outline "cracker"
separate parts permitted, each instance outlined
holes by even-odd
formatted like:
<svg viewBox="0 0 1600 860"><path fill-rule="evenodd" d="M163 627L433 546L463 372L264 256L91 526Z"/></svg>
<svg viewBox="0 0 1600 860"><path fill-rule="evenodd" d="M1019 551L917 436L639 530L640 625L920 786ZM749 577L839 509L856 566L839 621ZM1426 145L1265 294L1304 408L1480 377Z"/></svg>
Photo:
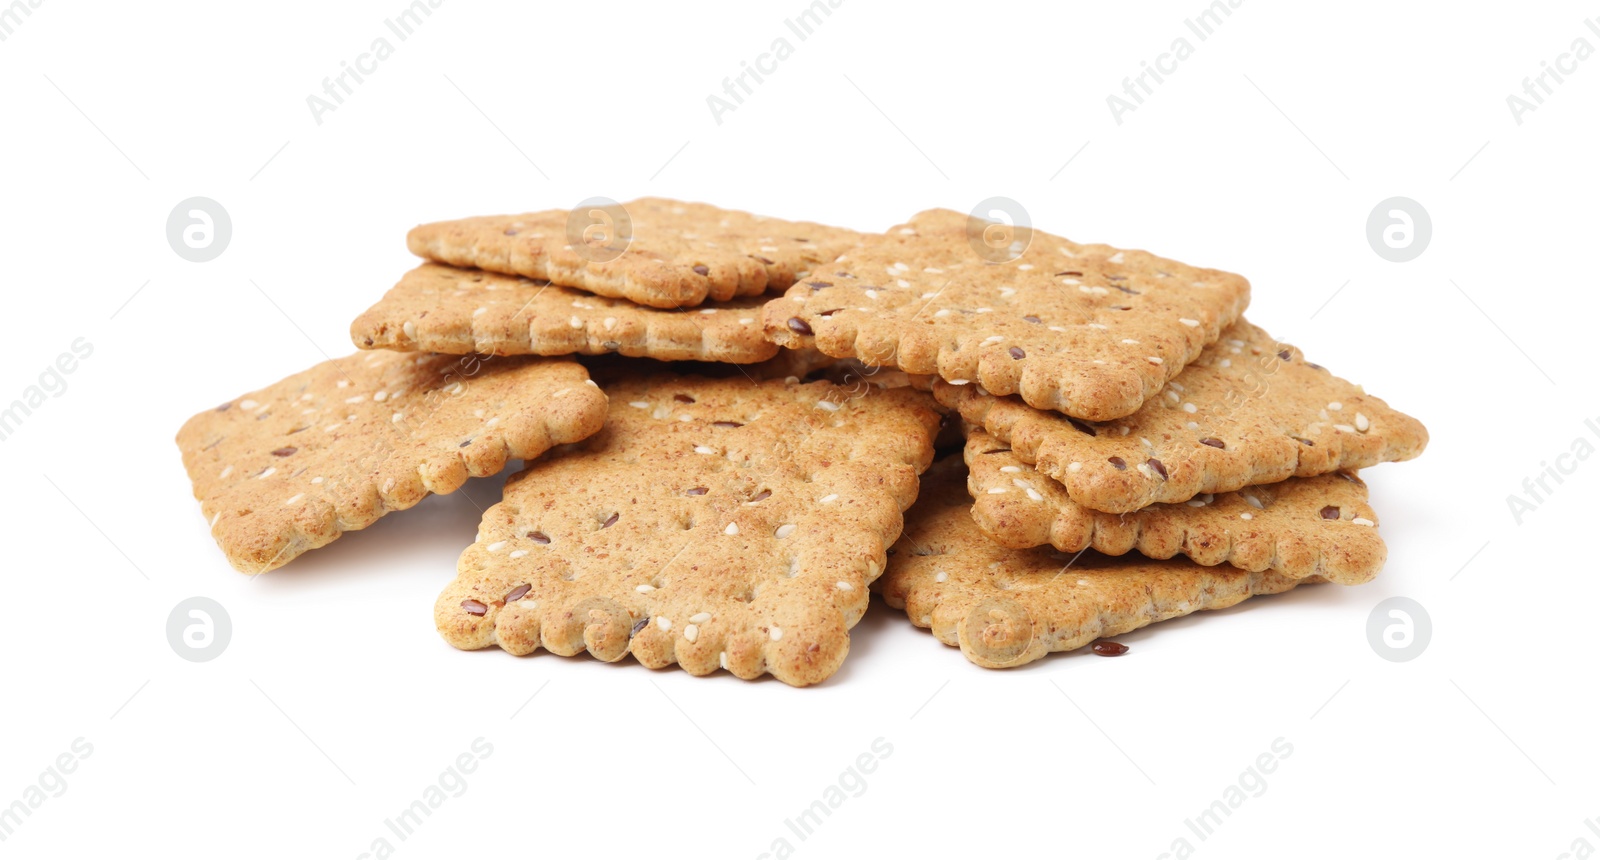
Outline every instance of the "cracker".
<svg viewBox="0 0 1600 860"><path fill-rule="evenodd" d="M1070 553L1089 548L1106 555L1121 555L1134 551L1153 559L1165 559L1181 554L1206 567L1224 563L1250 571L1271 569L1294 579L1316 576L1341 584L1358 584L1374 578L1386 558L1386 548L1377 531L1377 516L1368 504L1366 484L1354 473L1345 471L1199 496L1184 503L1155 505L1123 515L1090 510L1072 501L1062 484L1040 474L1005 445L979 429L968 427L964 456L969 472L967 487L973 499L972 517L984 534L1007 548L1047 546Z"/></svg>
<svg viewBox="0 0 1600 860"><path fill-rule="evenodd" d="M932 388L940 402L1012 447L1022 460L1035 464L1039 472L1062 483L1075 503L1097 510L1118 513L1246 487L1414 458L1424 449L1429 435L1422 424L1304 358L1299 349L1277 342L1260 329L1241 320L1137 413L1117 421L1095 424L1032 408L1015 397L998 397L975 385L955 385L936 379Z"/></svg>
<svg viewBox="0 0 1600 860"><path fill-rule="evenodd" d="M407 241L411 252L435 262L545 280L601 295L664 309L694 306L708 299L719 301L786 288L815 265L831 261L864 238L854 231L806 222L792 222L703 204L643 197L598 216L592 208L470 218L422 225L410 230Z"/></svg>
<svg viewBox="0 0 1600 860"><path fill-rule="evenodd" d="M904 533L891 552L889 567L876 586L890 607L904 609L915 625L930 628L941 643L958 646L969 660L988 669L1020 666L1052 652L1075 650L1099 638L1119 635L1153 623L1201 610L1227 608L1255 595L1282 592L1319 578L1295 579L1273 571L1247 572L1226 565L1207 567L1185 559L1151 560L1138 555L1106 556L1090 550L1076 556L1045 548L1009 549L986 538L968 514L963 470L959 456L940 461L923 476L923 490L916 505L907 513Z"/></svg>
<svg viewBox="0 0 1600 860"><path fill-rule="evenodd" d="M692 360L741 363L762 362L778 354L778 347L763 338L759 323L761 298L741 298L685 309L664 310L519 277L429 263L410 271L376 304L351 323L351 338L359 348L415 350L455 354L518 355L618 354L675 361Z"/></svg>
<svg viewBox="0 0 1600 860"><path fill-rule="evenodd" d="M1238 275L1192 267L1143 252L1100 245L1081 245L1035 230L1024 252L1007 263L988 262L973 246L968 235L979 223L950 210L930 210L815 272L765 308L762 325L768 337L783 346L814 345L826 354L943 378L978 382L996 394L1018 394L1030 405L1090 420L1108 420L1131 414L1240 315L1249 298L1249 284Z"/></svg>
<svg viewBox="0 0 1600 860"><path fill-rule="evenodd" d="M609 662L630 654L652 669L676 663L697 676L725 669L746 680L768 673L796 687L818 683L833 674L848 652L848 632L868 607L868 586L882 571L886 550L900 534L903 510L917 497L917 475L929 464L939 415L928 395L905 388L857 395L825 382L750 381L740 377L712 379L664 374L607 385L611 403L606 428L590 440L553 453L507 481L504 500L485 513L477 541L461 555L457 577L436 600L435 621L443 638L458 649L497 646L519 656L541 648L565 656L583 651Z"/></svg>
<svg viewBox="0 0 1600 860"><path fill-rule="evenodd" d="M509 459L532 459L555 445L575 442L601 429L607 400L580 364L556 359L420 355L376 351L324 363L190 418L176 436L183 460L214 538L234 568L253 575L277 568L306 551L328 544L345 532L366 528L386 513L412 507L430 493L452 493L469 477L498 473Z"/></svg>

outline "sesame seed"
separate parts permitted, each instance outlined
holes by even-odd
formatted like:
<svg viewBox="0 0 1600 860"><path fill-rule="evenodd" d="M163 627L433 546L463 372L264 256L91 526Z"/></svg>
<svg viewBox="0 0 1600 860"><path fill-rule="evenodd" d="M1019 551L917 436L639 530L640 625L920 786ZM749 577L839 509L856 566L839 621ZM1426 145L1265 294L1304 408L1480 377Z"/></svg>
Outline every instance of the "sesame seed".
<svg viewBox="0 0 1600 860"><path fill-rule="evenodd" d="M741 318L737 321L741 324L746 324L744 325L752 324L755 320L752 318Z"/></svg>
<svg viewBox="0 0 1600 860"><path fill-rule="evenodd" d="M1124 262L1124 253L1120 251L1107 259L1107 262L1117 264Z"/></svg>
<svg viewBox="0 0 1600 860"><path fill-rule="evenodd" d="M1137 345L1141 342L1139 340L1125 338L1121 340L1121 344L1130 345Z"/></svg>
<svg viewBox="0 0 1600 860"><path fill-rule="evenodd" d="M628 403L631 407L643 409L650 407L650 403L645 401L632 401Z"/></svg>
<svg viewBox="0 0 1600 860"><path fill-rule="evenodd" d="M365 395L356 395L345 400L344 402L348 404L353 404L362 402L365 398Z"/></svg>
<svg viewBox="0 0 1600 860"><path fill-rule="evenodd" d="M1198 412L1196 405L1191 402L1185 402L1182 407L1183 411L1190 414L1194 414Z"/></svg>
<svg viewBox="0 0 1600 860"><path fill-rule="evenodd" d="M964 379L955 379L949 380L949 384L959 386L968 384L970 380Z"/></svg>
<svg viewBox="0 0 1600 860"><path fill-rule="evenodd" d="M657 626L664 631L669 631L672 626L672 622L667 618L663 616L658 616L656 620Z"/></svg>
<svg viewBox="0 0 1600 860"><path fill-rule="evenodd" d="M1205 502L1201 500L1191 500L1187 502L1186 501L1186 505L1192 507L1201 507L1205 506Z"/></svg>
<svg viewBox="0 0 1600 860"><path fill-rule="evenodd" d="M501 540L503 541L497 541L490 544L486 547L487 551L492 552L496 552L502 549L507 545L507 541Z"/></svg>
<svg viewBox="0 0 1600 860"><path fill-rule="evenodd" d="M819 400L817 403L817 407L830 412L836 412L841 408L840 404L826 400Z"/></svg>
<svg viewBox="0 0 1600 860"><path fill-rule="evenodd" d="M471 316L475 317L484 313L488 310L484 307L477 307Z"/></svg>
<svg viewBox="0 0 1600 860"><path fill-rule="evenodd" d="M654 586L647 584L641 584L636 586L635 590L640 593L648 593L655 590Z"/></svg>
<svg viewBox="0 0 1600 860"><path fill-rule="evenodd" d="M1356 517L1351 520L1353 524L1371 527L1376 524L1371 520L1363 517Z"/></svg>
<svg viewBox="0 0 1600 860"><path fill-rule="evenodd" d="M1146 360L1150 363L1154 365L1161 365L1164 363L1162 358L1155 356L1147 356Z"/></svg>
<svg viewBox="0 0 1600 860"><path fill-rule="evenodd" d="M934 313L934 317L944 317L950 315L951 311L948 309L942 309Z"/></svg>
<svg viewBox="0 0 1600 860"><path fill-rule="evenodd" d="M220 518L221 512L219 511L213 515L210 521L209 526L214 527Z"/></svg>
<svg viewBox="0 0 1600 860"><path fill-rule="evenodd" d="M725 535L734 536L739 534L739 528L735 522L730 522L724 530Z"/></svg>
<svg viewBox="0 0 1600 860"><path fill-rule="evenodd" d="M716 313L718 309L709 309L703 308L699 309L699 313L708 315Z"/></svg>
<svg viewBox="0 0 1600 860"><path fill-rule="evenodd" d="M1231 367L1231 359L1222 359L1219 363L1219 367L1226 368Z"/></svg>
<svg viewBox="0 0 1600 860"><path fill-rule="evenodd" d="M400 423L404 418L404 413L400 412L395 412L392 416L392 423Z"/></svg>
<svg viewBox="0 0 1600 860"><path fill-rule="evenodd" d="M797 527L793 524L785 524L778 527L775 534L778 539L785 539L791 535Z"/></svg>
<svg viewBox="0 0 1600 860"><path fill-rule="evenodd" d="M1189 327L1198 327L1200 323L1196 320L1185 318L1180 318L1179 322Z"/></svg>
<svg viewBox="0 0 1600 860"><path fill-rule="evenodd" d="M852 591L854 587L851 583L844 581L839 581L835 584L837 589L843 591Z"/></svg>
<svg viewBox="0 0 1600 860"><path fill-rule="evenodd" d="M935 582L942 583L947 581L949 577L947 571L940 570L935 573L934 580Z"/></svg>
<svg viewBox="0 0 1600 860"><path fill-rule="evenodd" d="M1006 492L1008 488L1000 487L996 487L988 490L988 494L1002 494Z"/></svg>
<svg viewBox="0 0 1600 860"><path fill-rule="evenodd" d="M712 455L717 452L713 449L703 445L694 447L695 453L707 455Z"/></svg>
<svg viewBox="0 0 1600 860"><path fill-rule="evenodd" d="M1249 512L1245 512L1240 514L1240 518L1244 520L1249 520L1253 519L1253 515Z"/></svg>
<svg viewBox="0 0 1600 860"><path fill-rule="evenodd" d="M835 493L833 494L829 494L819 499L819 503L829 503L835 501L840 497Z"/></svg>
<svg viewBox="0 0 1600 860"><path fill-rule="evenodd" d="M264 479L276 473L276 467L268 467L256 477L259 479Z"/></svg>
<svg viewBox="0 0 1600 860"><path fill-rule="evenodd" d="M1342 432L1351 433L1357 432L1353 426L1345 424L1334 424L1333 427L1337 430Z"/></svg>
<svg viewBox="0 0 1600 860"><path fill-rule="evenodd" d="M698 626L692 623L685 626L683 633L684 637L688 642L692 643L697 640L698 632Z"/></svg>
<svg viewBox="0 0 1600 860"><path fill-rule="evenodd" d="M1243 499L1251 506L1257 509L1264 509L1264 507L1260 500L1255 495L1246 493L1247 494L1242 494Z"/></svg>
<svg viewBox="0 0 1600 860"><path fill-rule="evenodd" d="M404 321L402 328L404 333L407 338L415 338L415 326L413 322L409 321Z"/></svg>
<svg viewBox="0 0 1600 860"><path fill-rule="evenodd" d="M1069 463L1067 468L1069 472L1077 472L1081 471L1083 467L1081 462L1077 461L1074 461Z"/></svg>
<svg viewBox="0 0 1600 860"><path fill-rule="evenodd" d="M304 493L298 493L285 501L284 505L293 505L295 504L304 498Z"/></svg>
<svg viewBox="0 0 1600 860"><path fill-rule="evenodd" d="M1333 411L1338 411L1342 410L1342 403L1337 401L1328 403L1327 408Z"/></svg>
<svg viewBox="0 0 1600 860"><path fill-rule="evenodd" d="M219 475L219 479L225 479L233 472L234 468L231 464L226 466Z"/></svg>
<svg viewBox="0 0 1600 860"><path fill-rule="evenodd" d="M1000 342L1004 340L1004 335L994 335L986 338L983 342L987 344L988 343L993 343Z"/></svg>
<svg viewBox="0 0 1600 860"><path fill-rule="evenodd" d="M783 634L782 627L774 626L770 628L769 634L772 641L777 641L781 639Z"/></svg>
<svg viewBox="0 0 1600 860"><path fill-rule="evenodd" d="M1362 413L1358 412L1355 417L1355 426L1357 430L1364 433L1368 431L1370 424L1369 419Z"/></svg>
<svg viewBox="0 0 1600 860"><path fill-rule="evenodd" d="M242 409L247 410L255 408L259 404L252 399L246 399L239 402L239 407ZM344 381L340 380L342 384Z"/></svg>
<svg viewBox="0 0 1600 860"><path fill-rule="evenodd" d="M1037 502L1043 501L1043 496L1033 488L1029 487L1030 488L1025 488L1025 492L1030 499Z"/></svg>
<svg viewBox="0 0 1600 860"><path fill-rule="evenodd" d="M1021 467L1013 465L1001 467L1000 471L1004 473L1019 473L1022 471Z"/></svg>
<svg viewBox="0 0 1600 860"><path fill-rule="evenodd" d="M689 621L694 624L703 624L711 620L712 617L710 613L706 612L701 612L690 617Z"/></svg>

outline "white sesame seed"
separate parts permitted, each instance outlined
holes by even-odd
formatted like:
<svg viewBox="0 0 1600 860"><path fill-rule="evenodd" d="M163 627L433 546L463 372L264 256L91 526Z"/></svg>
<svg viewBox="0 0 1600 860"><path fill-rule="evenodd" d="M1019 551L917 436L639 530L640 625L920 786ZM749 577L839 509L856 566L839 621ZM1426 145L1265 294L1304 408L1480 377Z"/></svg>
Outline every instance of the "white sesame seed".
<svg viewBox="0 0 1600 860"><path fill-rule="evenodd" d="M628 403L631 407L643 409L650 407L650 403L645 401L632 401Z"/></svg>
<svg viewBox="0 0 1600 860"><path fill-rule="evenodd" d="M829 503L835 501L839 498L838 494L835 493L829 494L819 499L819 503Z"/></svg>
<svg viewBox="0 0 1600 860"><path fill-rule="evenodd" d="M1120 251L1107 259L1107 262L1117 264L1124 262L1124 253Z"/></svg>
<svg viewBox="0 0 1600 860"><path fill-rule="evenodd" d="M988 494L1002 494L1006 492L1008 488L1002 487L997 487L987 490Z"/></svg>
<svg viewBox="0 0 1600 860"><path fill-rule="evenodd" d="M392 423L400 423L404 418L404 413L400 412L395 412L392 416Z"/></svg>
<svg viewBox="0 0 1600 860"><path fill-rule="evenodd" d="M1190 414L1194 414L1197 413L1197 406L1191 402L1185 402L1182 406L1183 411Z"/></svg>
<svg viewBox="0 0 1600 860"><path fill-rule="evenodd" d="M257 401L250 399L246 399L239 402L240 409L246 410L253 409L258 405ZM345 382L342 379L341 382Z"/></svg>
<svg viewBox="0 0 1600 860"><path fill-rule="evenodd" d="M1074 461L1069 463L1067 468L1069 472L1078 472L1082 470L1083 466L1081 462L1077 461Z"/></svg>
<svg viewBox="0 0 1600 860"><path fill-rule="evenodd" d="M658 616L656 620L657 626L664 631L669 631L672 626L672 622L667 618L663 616Z"/></svg>
<svg viewBox="0 0 1600 860"><path fill-rule="evenodd" d="M407 338L415 338L415 326L413 322L409 321L404 321L402 328L404 333Z"/></svg>
<svg viewBox="0 0 1600 860"><path fill-rule="evenodd" d="M752 324L755 320L752 318L739 318L738 322L745 325Z"/></svg>
<svg viewBox="0 0 1600 860"><path fill-rule="evenodd" d="M295 504L304 498L304 493L298 493L286 500L284 504L287 505L293 505Z"/></svg>
<svg viewBox="0 0 1600 860"><path fill-rule="evenodd" d="M384 402L389 396L385 390L374 393L373 398L375 402Z"/></svg>
<svg viewBox="0 0 1600 860"><path fill-rule="evenodd" d="M844 581L839 581L835 583L837 589L843 591L852 591L854 587L851 583Z"/></svg>
<svg viewBox="0 0 1600 860"><path fill-rule="evenodd" d="M1195 430L1199 428L1198 422L1191 421L1185 423L1185 429L1191 430Z"/></svg>
<svg viewBox="0 0 1600 860"><path fill-rule="evenodd" d="M1244 520L1249 520L1253 519L1253 515L1249 512L1245 512L1240 514L1240 518Z"/></svg>
<svg viewBox="0 0 1600 860"><path fill-rule="evenodd" d="M1358 431L1363 433L1367 432L1370 427L1369 419L1362 413L1358 412L1355 417L1355 426Z"/></svg>
<svg viewBox="0 0 1600 860"><path fill-rule="evenodd" d="M210 527L214 527L220 518L221 512L219 511L213 515L209 523Z"/></svg>
<svg viewBox="0 0 1600 860"><path fill-rule="evenodd" d="M710 613L706 612L700 612L690 617L689 622L696 624L703 624L711 620L712 617Z"/></svg>
<svg viewBox="0 0 1600 860"><path fill-rule="evenodd" d="M1148 362L1154 365L1161 365L1164 363L1162 358L1155 356L1147 356L1146 359Z"/></svg>
<svg viewBox="0 0 1600 860"><path fill-rule="evenodd" d="M225 479L235 470L232 464L226 466L219 475L219 479Z"/></svg>
<svg viewBox="0 0 1600 860"><path fill-rule="evenodd" d="M529 554L529 550L520 550L520 549L510 553L509 557L514 559L524 557Z"/></svg>
<svg viewBox="0 0 1600 860"><path fill-rule="evenodd" d="M1000 471L1004 473L1019 473L1022 471L1021 467L1013 465L1001 467Z"/></svg>
<svg viewBox="0 0 1600 860"><path fill-rule="evenodd" d="M1037 502L1043 501L1043 496L1036 490L1030 487L1025 489L1025 492L1030 499Z"/></svg>
<svg viewBox="0 0 1600 860"><path fill-rule="evenodd" d="M948 309L942 309L934 313L934 317L945 317L950 315L951 311Z"/></svg>
<svg viewBox="0 0 1600 860"><path fill-rule="evenodd" d="M484 313L488 310L484 307L477 307L471 316L475 317Z"/></svg>
<svg viewBox="0 0 1600 860"><path fill-rule="evenodd" d="M985 339L982 343L995 343L1003 341L1005 339L1003 335L993 335Z"/></svg>
<svg viewBox="0 0 1600 860"><path fill-rule="evenodd" d="M1205 506L1205 502L1202 500L1191 500L1187 502L1186 501L1186 505L1192 507L1201 507Z"/></svg>
<svg viewBox="0 0 1600 860"><path fill-rule="evenodd" d="M603 319L603 327L608 331L613 329L616 324L616 319L612 317L607 317Z"/></svg>
<svg viewBox="0 0 1600 860"><path fill-rule="evenodd" d="M777 527L775 534L778 539L786 539L795 531L796 527L794 524L785 524Z"/></svg>
<svg viewBox="0 0 1600 860"><path fill-rule="evenodd" d="M841 408L840 404L827 400L819 400L817 403L817 407L830 412L836 412Z"/></svg>
<svg viewBox="0 0 1600 860"><path fill-rule="evenodd" d="M949 384L959 386L968 384L970 380L964 379L955 379L949 380Z"/></svg>
<svg viewBox="0 0 1600 860"><path fill-rule="evenodd" d="M1342 410L1342 402L1335 401L1328 403L1327 408L1333 411L1338 411Z"/></svg>
<svg viewBox="0 0 1600 860"><path fill-rule="evenodd" d="M703 445L694 447L695 453L707 455L712 455L717 452L713 449Z"/></svg>
<svg viewBox="0 0 1600 860"><path fill-rule="evenodd" d="M1221 359L1219 363L1219 367L1226 368L1231 367L1231 359Z"/></svg>
<svg viewBox="0 0 1600 860"><path fill-rule="evenodd" d="M344 402L348 404L353 404L362 402L365 398L365 395L356 395L345 400Z"/></svg>
<svg viewBox="0 0 1600 860"><path fill-rule="evenodd" d="M507 541L501 540L503 541L497 541L490 544L486 547L487 551L492 552L496 552L502 549L507 545Z"/></svg>
<svg viewBox="0 0 1600 860"><path fill-rule="evenodd" d="M276 467L268 467L256 477L259 479L264 479L276 473Z"/></svg>
<svg viewBox="0 0 1600 860"><path fill-rule="evenodd" d="M942 583L947 581L949 577L947 571L940 570L935 573L934 580L935 582Z"/></svg>
<svg viewBox="0 0 1600 860"><path fill-rule="evenodd" d="M724 528L724 534L731 536L739 535L739 528L735 522L731 522Z"/></svg>
<svg viewBox="0 0 1600 860"><path fill-rule="evenodd" d="M1356 517L1351 520L1353 524L1371 527L1376 524L1371 520L1363 517Z"/></svg>
<svg viewBox="0 0 1600 860"><path fill-rule="evenodd" d="M992 312L993 309L988 307L982 307L975 309L974 313L987 313Z"/></svg>
<svg viewBox="0 0 1600 860"><path fill-rule="evenodd" d="M1251 506L1257 509L1265 509L1259 498L1252 494L1245 493L1247 494L1242 494L1243 499Z"/></svg>
<svg viewBox="0 0 1600 860"><path fill-rule="evenodd" d="M698 628L696 624L691 623L686 625L683 631L683 636L688 642L692 643L697 640L698 632Z"/></svg>
<svg viewBox="0 0 1600 860"><path fill-rule="evenodd" d="M640 584L635 587L635 590L640 593L648 593L654 591L655 587L649 584Z"/></svg>
<svg viewBox="0 0 1600 860"><path fill-rule="evenodd" d="M1345 424L1334 424L1333 426L1336 430L1347 433L1352 433L1357 432L1353 426Z"/></svg>
<svg viewBox="0 0 1600 860"><path fill-rule="evenodd" d="M772 641L777 641L782 638L783 632L782 627L774 626L770 628L769 634Z"/></svg>
<svg viewBox="0 0 1600 860"><path fill-rule="evenodd" d="M1186 318L1180 318L1179 322L1189 327L1199 327L1199 321Z"/></svg>
<svg viewBox="0 0 1600 860"><path fill-rule="evenodd" d="M718 309L710 308L701 308L699 312L707 315L716 313Z"/></svg>

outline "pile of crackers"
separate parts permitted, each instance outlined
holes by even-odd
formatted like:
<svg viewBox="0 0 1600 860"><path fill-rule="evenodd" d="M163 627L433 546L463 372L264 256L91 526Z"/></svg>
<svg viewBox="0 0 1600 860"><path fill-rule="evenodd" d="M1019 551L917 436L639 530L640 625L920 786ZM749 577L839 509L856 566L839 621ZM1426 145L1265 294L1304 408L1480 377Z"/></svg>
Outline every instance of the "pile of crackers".
<svg viewBox="0 0 1600 860"><path fill-rule="evenodd" d="M408 247L424 260L350 326L356 351L191 417L176 438L211 534L235 569L259 575L394 512L520 461L433 607L437 630L453 647L636 659L643 665L815 685L838 669L873 593L979 665L1000 669L1093 644L1099 654L1122 652L1109 638L1154 622L1316 582L1359 584L1377 575L1386 555L1358 468L1416 457L1428 441L1425 427L1244 320L1250 285L1237 275L933 209L879 235L659 198L625 204L423 224L409 233Z"/></svg>

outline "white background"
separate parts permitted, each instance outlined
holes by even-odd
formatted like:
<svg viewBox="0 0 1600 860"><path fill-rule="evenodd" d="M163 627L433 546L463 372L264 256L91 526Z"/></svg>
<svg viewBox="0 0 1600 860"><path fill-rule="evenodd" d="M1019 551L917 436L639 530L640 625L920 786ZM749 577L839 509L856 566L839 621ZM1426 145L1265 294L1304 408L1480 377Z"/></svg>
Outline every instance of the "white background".
<svg viewBox="0 0 1600 860"><path fill-rule="evenodd" d="M113 855L144 844L167 856L358 856L385 835L401 858L475 854L756 857L785 836L798 856L959 856L1013 849L1054 856L1157 857L1182 835L1199 857L1558 856L1600 815L1593 734L1596 566L1590 553L1600 462L1586 461L1518 525L1505 500L1600 421L1594 366L1598 58L1586 62L1518 125L1505 99L1588 30L1594 4L1245 3L1204 43L1183 27L1204 3L980 5L845 2L803 43L783 26L804 4L495 3L448 0L319 126L305 100L380 35L403 1L251 4L45 1L0 44L0 229L6 258L0 402L9 403L80 336L95 351L3 444L5 588L0 604L0 806L18 799L81 736L94 752L2 843L0 854L36 857ZM856 630L844 669L818 689L556 657L454 652L432 630L431 606L500 484L482 479L254 580L231 571L208 535L171 438L188 415L349 350L347 324L413 264L402 237L417 222L658 194L879 231L931 205L965 210L995 194L1017 199L1041 229L1245 273L1254 285L1250 319L1426 423L1433 439L1424 458L1367 472L1390 560L1372 585L1312 588L1124 636L1128 656L1056 655L1014 672L983 671L879 604ZM213 263L186 263L167 246L163 224L176 202L201 194L232 213L233 243ZM211 596L232 614L232 644L210 664L180 661L164 639L168 611L192 595ZM1377 201L1413 197L1432 213L1433 243L1414 263L1386 263L1366 244L1365 220ZM1420 601L1434 622L1427 651L1407 664L1379 659L1364 632L1371 608L1393 594ZM481 736L494 751L407 842L383 828ZM894 751L807 841L784 827L881 736ZM1207 841L1184 828L1280 737L1294 751ZM1105 98L1185 34L1195 53L1119 126ZM718 124L705 98L783 35L795 53Z"/></svg>

